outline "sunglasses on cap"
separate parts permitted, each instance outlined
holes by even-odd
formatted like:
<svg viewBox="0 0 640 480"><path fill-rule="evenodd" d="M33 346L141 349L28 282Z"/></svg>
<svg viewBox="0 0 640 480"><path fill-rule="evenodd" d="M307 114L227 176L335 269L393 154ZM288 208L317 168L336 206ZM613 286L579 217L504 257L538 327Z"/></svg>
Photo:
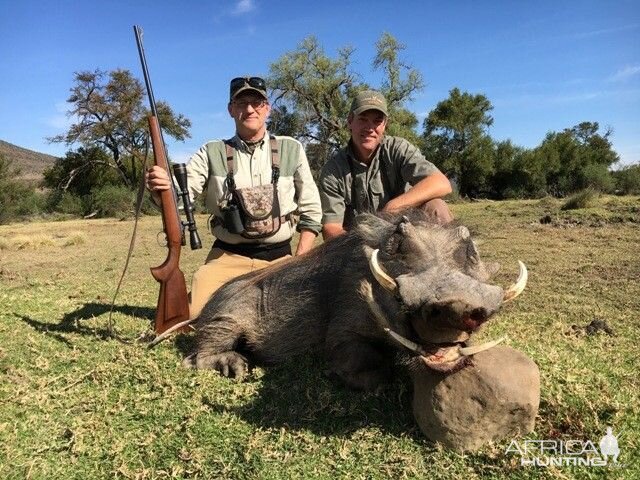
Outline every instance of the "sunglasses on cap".
<svg viewBox="0 0 640 480"><path fill-rule="evenodd" d="M266 84L263 78L257 77L237 77L231 80L230 85L231 97L241 88L247 86L264 91L266 91Z"/></svg>

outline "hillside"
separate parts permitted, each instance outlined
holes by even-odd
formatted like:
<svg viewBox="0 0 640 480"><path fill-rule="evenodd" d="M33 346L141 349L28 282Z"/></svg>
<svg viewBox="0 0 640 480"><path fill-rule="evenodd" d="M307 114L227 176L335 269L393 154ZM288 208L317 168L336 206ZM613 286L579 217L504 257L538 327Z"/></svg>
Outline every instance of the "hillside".
<svg viewBox="0 0 640 480"><path fill-rule="evenodd" d="M11 160L14 168L18 168L20 172L19 178L30 180L40 180L45 169L51 166L55 162L56 157L20 147L4 141L0 139L0 152L6 159Z"/></svg>

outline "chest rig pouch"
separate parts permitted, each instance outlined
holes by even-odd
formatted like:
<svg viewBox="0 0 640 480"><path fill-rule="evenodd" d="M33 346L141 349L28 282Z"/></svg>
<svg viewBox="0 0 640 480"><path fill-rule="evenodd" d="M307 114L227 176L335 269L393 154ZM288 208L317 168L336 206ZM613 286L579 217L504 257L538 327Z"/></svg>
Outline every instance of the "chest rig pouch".
<svg viewBox="0 0 640 480"><path fill-rule="evenodd" d="M253 239L264 238L274 235L288 218L280 216L280 207L277 189L280 171L279 164L279 154L275 137L270 137L271 158L272 168L271 184L252 187L236 188L233 169L233 148L229 142L225 142L227 166L227 177L225 181L231 197L227 206L223 211L223 224L232 233L239 234L246 238Z"/></svg>

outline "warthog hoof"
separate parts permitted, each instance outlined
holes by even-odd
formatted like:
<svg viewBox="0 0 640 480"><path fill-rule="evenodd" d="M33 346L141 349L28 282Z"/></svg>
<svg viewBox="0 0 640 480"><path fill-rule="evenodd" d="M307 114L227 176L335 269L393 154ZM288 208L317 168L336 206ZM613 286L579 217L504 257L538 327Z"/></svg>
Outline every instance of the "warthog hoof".
<svg viewBox="0 0 640 480"><path fill-rule="evenodd" d="M199 352L186 358L184 362L189 366L199 369L212 369L217 371L222 375L226 377L234 377L240 379L248 372L248 361L244 356L234 351L229 351L217 354L207 354L204 352Z"/></svg>

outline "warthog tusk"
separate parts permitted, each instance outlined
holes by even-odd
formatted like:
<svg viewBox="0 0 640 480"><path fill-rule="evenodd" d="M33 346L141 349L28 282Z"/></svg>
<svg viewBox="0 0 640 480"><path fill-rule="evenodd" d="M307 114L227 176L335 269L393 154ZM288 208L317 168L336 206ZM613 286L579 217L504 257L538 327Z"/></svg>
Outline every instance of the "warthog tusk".
<svg viewBox="0 0 640 480"><path fill-rule="evenodd" d="M371 313L372 313L374 318L381 328L385 329L390 325L380 307L373 297L372 286L370 282L362 279L359 292L362 298L366 301Z"/></svg>
<svg viewBox="0 0 640 480"><path fill-rule="evenodd" d="M421 346L410 340L400 335L389 328L384 328L385 331L391 338L402 346L417 354L422 355L427 355L427 353Z"/></svg>
<svg viewBox="0 0 640 480"><path fill-rule="evenodd" d="M391 292L395 293L397 289L397 284L394 279L389 276L381 267L379 264L377 257L379 249L375 249L372 253L369 261L369 265L372 273L375 279L379 282L382 287Z"/></svg>
<svg viewBox="0 0 640 480"><path fill-rule="evenodd" d="M519 276L515 284L511 285L504 293L503 299L503 303L507 302L512 300L522 293L527 283L528 277L528 272L526 267L522 261L518 261L519 265Z"/></svg>
<svg viewBox="0 0 640 480"><path fill-rule="evenodd" d="M467 347L463 347L459 348L458 352L464 356L468 356L476 354L494 347L505 340L507 337L502 337L498 339L478 345Z"/></svg>

